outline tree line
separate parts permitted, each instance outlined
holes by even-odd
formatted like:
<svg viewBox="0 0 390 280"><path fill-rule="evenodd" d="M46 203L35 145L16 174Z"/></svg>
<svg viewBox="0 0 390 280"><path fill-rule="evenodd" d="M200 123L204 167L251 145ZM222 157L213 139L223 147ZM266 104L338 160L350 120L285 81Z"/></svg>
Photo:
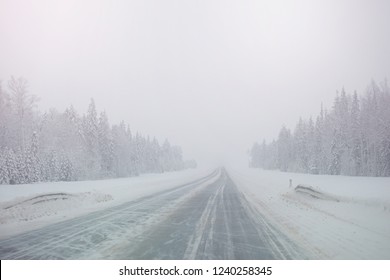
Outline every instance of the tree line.
<svg viewBox="0 0 390 280"><path fill-rule="evenodd" d="M379 85L373 80L361 97L356 92L348 95L343 88L336 96L331 111L322 108L315 121L311 118L304 120L300 118L293 131L285 127L281 128L278 138L269 143L264 140L261 144L255 143L249 153L251 167L258 167L266 169L278 169L282 171L338 175L371 176L390 176L390 91L386 80Z"/></svg>
<svg viewBox="0 0 390 280"><path fill-rule="evenodd" d="M28 85L26 79L12 77L8 82L8 90L3 89L0 82L0 184L19 184L46 181L67 181L135 176L142 173L171 171L196 166L194 161L184 162L182 158L182 149L178 146L173 146L166 140L161 146L155 138L146 137L131 132L129 125L124 122L110 126L107 114L103 112L98 113L93 98L90 103L87 112L81 115L71 106L61 113L54 109L42 113L37 108L38 97L28 94Z"/></svg>

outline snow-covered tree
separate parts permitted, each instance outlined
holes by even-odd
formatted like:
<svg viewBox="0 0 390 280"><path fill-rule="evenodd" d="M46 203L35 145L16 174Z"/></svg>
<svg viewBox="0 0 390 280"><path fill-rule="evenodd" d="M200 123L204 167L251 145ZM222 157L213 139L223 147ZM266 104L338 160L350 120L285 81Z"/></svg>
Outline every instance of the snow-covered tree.
<svg viewBox="0 0 390 280"><path fill-rule="evenodd" d="M0 86L0 184L18 184L42 181L63 181L132 176L148 172L159 172L177 170L185 167L182 157L181 147L171 146L167 141L164 150L155 138L144 137L138 133L133 138L129 125L122 121L119 125L110 125L106 113L98 113L93 98L90 102L87 113L81 118L72 105L63 112L52 109L45 113L41 113L35 109L37 98L27 93L27 81L22 78L17 79L12 77L8 84L9 94ZM192 161L191 166L195 166Z"/></svg>
<svg viewBox="0 0 390 280"><path fill-rule="evenodd" d="M112 177L114 170L113 171L114 165L114 145L111 133L110 124L109 126L108 118L105 112L101 112L100 114L98 126L98 142L100 158L101 159L100 172L101 176L106 177Z"/></svg>
<svg viewBox="0 0 390 280"><path fill-rule="evenodd" d="M340 175L390 176L390 91L386 81L380 86L373 82L368 86L365 94L359 98L356 92L352 95L348 94L343 88L340 94L336 95L332 109L328 112L321 107L321 111L314 124L311 118L307 121L300 119L291 137L287 129L283 127L276 142L268 144L263 143L261 148L255 143L250 153L252 167L275 168L285 171L305 172ZM275 158L278 159L275 165Z"/></svg>
<svg viewBox="0 0 390 280"><path fill-rule="evenodd" d="M15 116L14 131L15 137L13 140L16 146L24 150L28 144L28 139L31 134L32 127L33 121L34 116L33 111L36 105L37 99L35 95L29 95L27 89L28 85L27 80L21 77L17 79L12 76L8 84L10 95L10 101L13 112Z"/></svg>
<svg viewBox="0 0 390 280"><path fill-rule="evenodd" d="M290 130L289 130L284 126L283 126L279 134L278 141L277 140L278 146L278 167L283 171L287 171L289 168L289 164L291 164L292 158L292 136ZM258 147L255 148L259 149Z"/></svg>
<svg viewBox="0 0 390 280"><path fill-rule="evenodd" d="M88 178L99 178L100 165L101 161L99 150L99 143L98 124L98 120L97 113L94 100L92 98L90 104L88 108L87 115L83 119L83 134L85 143L85 147L87 155L87 162Z"/></svg>

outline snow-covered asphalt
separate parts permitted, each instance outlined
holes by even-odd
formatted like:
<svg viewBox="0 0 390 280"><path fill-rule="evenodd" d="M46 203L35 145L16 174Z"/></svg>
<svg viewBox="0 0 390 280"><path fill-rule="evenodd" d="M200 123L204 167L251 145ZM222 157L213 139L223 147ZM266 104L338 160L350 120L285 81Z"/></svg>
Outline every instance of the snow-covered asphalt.
<svg viewBox="0 0 390 280"><path fill-rule="evenodd" d="M0 241L0 259L301 259L305 257L296 245L287 237L270 224L245 198L223 168L205 177L184 185L178 186L168 190L114 207L48 226Z"/></svg>

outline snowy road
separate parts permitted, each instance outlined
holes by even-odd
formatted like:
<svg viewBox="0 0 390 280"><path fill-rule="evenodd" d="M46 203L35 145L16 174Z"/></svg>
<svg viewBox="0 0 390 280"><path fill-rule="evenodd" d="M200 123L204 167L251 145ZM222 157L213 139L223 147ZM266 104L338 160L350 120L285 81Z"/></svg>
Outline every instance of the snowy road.
<svg viewBox="0 0 390 280"><path fill-rule="evenodd" d="M273 227L245 198L223 168L193 182L111 208L52 225L0 241L0 259L300 259L305 257L291 240Z"/></svg>

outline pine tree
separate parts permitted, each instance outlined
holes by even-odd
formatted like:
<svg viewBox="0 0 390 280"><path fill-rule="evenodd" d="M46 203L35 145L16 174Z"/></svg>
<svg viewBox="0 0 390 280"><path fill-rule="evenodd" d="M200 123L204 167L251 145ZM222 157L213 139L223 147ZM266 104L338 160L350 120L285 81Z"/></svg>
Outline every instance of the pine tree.
<svg viewBox="0 0 390 280"><path fill-rule="evenodd" d="M101 162L99 151L98 128L98 122L97 113L94 100L91 99L87 114L84 118L83 127L83 133L85 141L85 145L87 156L88 162L87 160L88 177L95 179L99 177L100 164Z"/></svg>
<svg viewBox="0 0 390 280"><path fill-rule="evenodd" d="M109 124L107 116L105 112L102 112L99 117L98 132L98 136L99 152L101 160L100 172L103 177L109 177L113 176L113 166L114 156L113 145L113 141Z"/></svg>
<svg viewBox="0 0 390 280"><path fill-rule="evenodd" d="M94 100L90 102L87 113L81 118L72 106L66 109L63 113L53 109L42 114L35 110L37 98L28 94L26 80L22 78L16 79L12 77L8 84L10 92L9 96L3 89L0 82L0 184L20 184L41 181L64 181L125 176L132 176L147 172L159 172L184 168L181 147L168 145L165 153L156 139L151 140L140 135L133 137L128 124L122 122L118 125L110 126L107 115L103 112L98 116Z"/></svg>
<svg viewBox="0 0 390 280"><path fill-rule="evenodd" d="M313 163L315 167L317 172L315 173L325 174L327 171L327 161L325 143L326 143L324 131L325 129L325 117L323 107L321 103L321 108L320 115L317 117L315 126L314 139L315 143L314 144L314 156L313 154L314 160L313 158L314 163Z"/></svg>
<svg viewBox="0 0 390 280"><path fill-rule="evenodd" d="M0 83L0 149L9 146L8 140L9 136L9 128L8 128L10 120L9 121L11 109L10 108L10 103L8 94L3 90L1 80Z"/></svg>
<svg viewBox="0 0 390 280"><path fill-rule="evenodd" d="M352 169L350 174L355 175L360 175L362 166L362 147L361 134L360 113L360 109L359 100L356 92L354 92L352 104L351 109L351 145L352 143L351 151Z"/></svg>
<svg viewBox="0 0 390 280"><path fill-rule="evenodd" d="M278 140L268 144L264 143L260 146L254 145L250 153L252 167L276 168L298 172L308 172L325 174L342 175L390 176L390 91L386 81L380 88L373 80L368 87L364 96L359 99L356 92L352 95L347 94L344 89L336 95L332 109L329 113L321 105L321 111L314 126L313 120L304 121L300 119L291 138L292 145L288 145L288 131L284 126L280 131Z"/></svg>
<svg viewBox="0 0 390 280"><path fill-rule="evenodd" d="M17 165L17 160L16 155L11 149L7 149L7 147L4 152L5 152L5 156L6 174L7 172L6 179L6 183L13 184L17 184L19 183L19 179L18 177L19 175Z"/></svg>
<svg viewBox="0 0 390 280"><path fill-rule="evenodd" d="M256 168L262 167L261 162L261 157L262 157L261 153L261 149L260 145L256 142L255 142L252 147L251 151L250 152L251 159L250 162L250 166Z"/></svg>
<svg viewBox="0 0 390 280"><path fill-rule="evenodd" d="M309 170L309 162L308 141L308 135L307 128L305 124L301 118L300 118L294 132L294 139L295 153L296 163L295 170L301 172L308 172Z"/></svg>
<svg viewBox="0 0 390 280"><path fill-rule="evenodd" d="M28 95L27 90L27 80L22 77L18 79L12 77L8 84L10 91L10 100L13 111L16 117L15 136L15 140L16 147L20 147L23 151L27 145L27 139L28 135L31 135L31 130L33 118L33 110L36 104L37 98L33 95Z"/></svg>
<svg viewBox="0 0 390 280"><path fill-rule="evenodd" d="M390 108L390 90L387 83L387 80L385 80L382 85L380 89L378 108L377 137L379 149L379 154L378 161L379 169L378 176L390 176Z"/></svg>
<svg viewBox="0 0 390 280"><path fill-rule="evenodd" d="M0 148L0 184L9 184L10 179L9 177L7 164L6 155L6 148Z"/></svg>
<svg viewBox="0 0 390 280"><path fill-rule="evenodd" d="M279 134L278 141L277 140L278 146L278 168L282 171L288 171L292 158L291 151L292 139L291 132L284 126L283 126Z"/></svg>

